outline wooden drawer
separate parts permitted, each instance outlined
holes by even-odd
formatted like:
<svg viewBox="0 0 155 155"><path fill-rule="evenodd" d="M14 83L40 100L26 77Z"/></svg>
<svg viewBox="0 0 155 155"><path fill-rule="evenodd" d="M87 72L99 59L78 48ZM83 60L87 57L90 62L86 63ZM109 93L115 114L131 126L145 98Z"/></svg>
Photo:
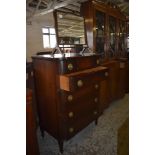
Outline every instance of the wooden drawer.
<svg viewBox="0 0 155 155"><path fill-rule="evenodd" d="M100 66L95 68L84 70L85 71L81 71L69 74L61 75L59 76L60 84L60 89L73 92L73 91L78 90L84 89L85 88L92 84L96 84L94 83L99 82L105 79L108 75L108 69L106 67L102 67Z"/></svg>
<svg viewBox="0 0 155 155"><path fill-rule="evenodd" d="M81 104L81 105L77 103L76 106L74 106L70 107L60 114L62 118L63 117L66 120L71 124L78 120L80 120L84 118L88 115L93 115L96 110L97 112L98 108L98 104L95 103L93 98L90 99L86 101L88 102L82 101L84 102L80 102Z"/></svg>
<svg viewBox="0 0 155 155"><path fill-rule="evenodd" d="M78 71L86 69L93 68L99 66L100 60L99 62L99 57L83 57L82 59L78 59L77 58L76 63L78 67Z"/></svg>
<svg viewBox="0 0 155 155"><path fill-rule="evenodd" d="M97 112L97 108L95 111L94 109L94 112L78 120L73 122L74 123L64 122L65 124L64 130L64 134L66 137L64 138L68 139L72 137L82 129L84 128L93 121L99 117L99 114L95 112Z"/></svg>
<svg viewBox="0 0 155 155"><path fill-rule="evenodd" d="M59 73L62 74L71 73L77 71L77 68L76 61L70 60L64 60L66 61L62 60L59 62Z"/></svg>
<svg viewBox="0 0 155 155"><path fill-rule="evenodd" d="M79 71L87 69L92 68L99 66L100 61L99 60L99 56L95 56L97 57L80 57L76 59L72 58L73 59L69 59L61 60L59 63L59 73L62 74L73 73L71 72Z"/></svg>
<svg viewBox="0 0 155 155"><path fill-rule="evenodd" d="M88 99L88 98L97 97L99 92L98 92L100 88L100 84L101 83L97 82L96 83L85 88L80 90L78 90L74 92L72 92L61 90L60 99L61 99L61 103L62 105L60 106L64 106L63 105L68 107L73 105L74 107L74 104L79 103L81 102L79 101L84 101Z"/></svg>
<svg viewBox="0 0 155 155"><path fill-rule="evenodd" d="M92 94L87 95L87 97L83 96L82 97L77 99L77 100L72 102L71 104L71 102L67 102L62 105L64 106L61 106L61 115L65 115L63 116L68 119L68 118L71 119L76 119L88 113L88 111L92 111L95 109L93 108L99 107L99 95L95 93L96 94L90 93ZM70 113L72 113L71 115L70 117Z"/></svg>

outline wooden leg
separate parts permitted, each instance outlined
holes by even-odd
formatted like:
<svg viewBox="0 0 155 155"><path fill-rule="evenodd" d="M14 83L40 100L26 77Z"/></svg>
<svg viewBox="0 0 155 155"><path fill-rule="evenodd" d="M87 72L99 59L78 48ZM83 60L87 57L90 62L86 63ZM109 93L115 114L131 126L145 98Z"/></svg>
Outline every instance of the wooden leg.
<svg viewBox="0 0 155 155"><path fill-rule="evenodd" d="M63 141L61 140L59 141L58 141L60 152L63 153Z"/></svg>
<svg viewBox="0 0 155 155"><path fill-rule="evenodd" d="M44 135L44 131L41 127L40 130L42 138L44 138L45 134Z"/></svg>
<svg viewBox="0 0 155 155"><path fill-rule="evenodd" d="M95 120L95 125L99 124L98 123L98 119Z"/></svg>

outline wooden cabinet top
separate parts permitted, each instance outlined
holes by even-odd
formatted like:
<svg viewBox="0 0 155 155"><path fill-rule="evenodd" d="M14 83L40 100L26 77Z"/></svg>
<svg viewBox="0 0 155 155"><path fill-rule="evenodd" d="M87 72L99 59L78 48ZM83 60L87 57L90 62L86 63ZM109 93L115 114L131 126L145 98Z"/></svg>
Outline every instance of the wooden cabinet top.
<svg viewBox="0 0 155 155"><path fill-rule="evenodd" d="M56 54L52 55L50 54L40 55L32 56L32 59L40 59L55 60L62 60L73 59L77 58L92 57L98 57L102 56L102 54L88 53L81 54L77 53L66 53L64 54Z"/></svg>

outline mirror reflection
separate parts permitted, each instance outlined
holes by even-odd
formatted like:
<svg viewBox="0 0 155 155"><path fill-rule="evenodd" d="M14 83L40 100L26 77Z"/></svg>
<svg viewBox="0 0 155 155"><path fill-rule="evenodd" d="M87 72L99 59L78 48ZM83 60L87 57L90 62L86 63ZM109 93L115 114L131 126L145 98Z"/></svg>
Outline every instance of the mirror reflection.
<svg viewBox="0 0 155 155"><path fill-rule="evenodd" d="M67 13L61 12L57 12L57 22L58 38L58 45L61 45L58 47L61 47L63 45L72 45L85 44L85 40L84 25L84 19L82 17L75 15Z"/></svg>

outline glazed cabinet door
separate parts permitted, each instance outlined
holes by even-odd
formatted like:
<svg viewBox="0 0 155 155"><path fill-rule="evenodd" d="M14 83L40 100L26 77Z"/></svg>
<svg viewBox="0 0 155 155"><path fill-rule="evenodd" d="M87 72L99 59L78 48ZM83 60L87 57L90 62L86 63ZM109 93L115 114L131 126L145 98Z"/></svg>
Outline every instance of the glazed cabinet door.
<svg viewBox="0 0 155 155"><path fill-rule="evenodd" d="M125 53L127 49L127 42L126 44L127 39L126 28L126 23L123 21L119 20L119 37L118 48L119 56L125 56Z"/></svg>
<svg viewBox="0 0 155 155"><path fill-rule="evenodd" d="M98 53L103 53L105 52L104 48L105 42L105 13L104 13L100 11L96 10L95 13L95 22L96 26L95 31L95 48L96 46L95 50L96 48L95 52Z"/></svg>
<svg viewBox="0 0 155 155"><path fill-rule="evenodd" d="M109 56L112 57L116 56L116 45L117 47L116 42L116 18L112 17L114 16L109 16Z"/></svg>

